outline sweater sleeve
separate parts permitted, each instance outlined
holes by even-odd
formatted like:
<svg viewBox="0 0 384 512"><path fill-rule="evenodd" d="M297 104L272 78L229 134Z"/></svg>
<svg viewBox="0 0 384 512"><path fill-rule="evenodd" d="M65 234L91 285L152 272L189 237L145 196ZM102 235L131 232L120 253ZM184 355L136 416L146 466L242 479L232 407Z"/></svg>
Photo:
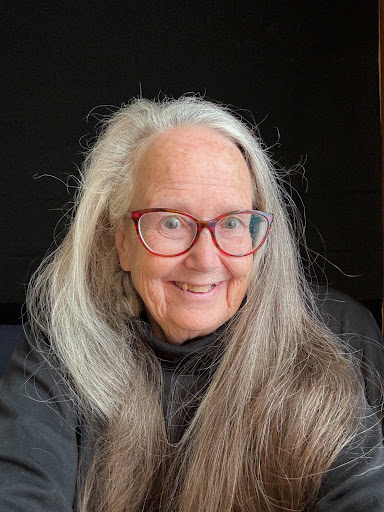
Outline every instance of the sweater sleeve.
<svg viewBox="0 0 384 512"><path fill-rule="evenodd" d="M77 437L76 430L77 420L75 411L58 374L44 362L33 347L24 339L16 348L7 371L0 382L0 510L11 512L72 512L75 492L78 461Z"/></svg>
<svg viewBox="0 0 384 512"><path fill-rule="evenodd" d="M382 433L380 423L371 408L367 405L360 419L360 429L350 446L346 447L339 456L333 466L324 477L319 498L316 509L317 512L384 512L384 448L382 442Z"/></svg>
<svg viewBox="0 0 384 512"><path fill-rule="evenodd" d="M324 477L316 510L318 512L384 512L384 455L382 427L380 420L382 415L380 404L382 400L380 385L384 375L384 353L382 337L377 325L370 312L358 302L339 292L332 290L328 290L320 296L321 311L324 322L342 339L344 343L361 362L362 380L367 401L359 419L359 430L353 442L342 451L330 470Z"/></svg>

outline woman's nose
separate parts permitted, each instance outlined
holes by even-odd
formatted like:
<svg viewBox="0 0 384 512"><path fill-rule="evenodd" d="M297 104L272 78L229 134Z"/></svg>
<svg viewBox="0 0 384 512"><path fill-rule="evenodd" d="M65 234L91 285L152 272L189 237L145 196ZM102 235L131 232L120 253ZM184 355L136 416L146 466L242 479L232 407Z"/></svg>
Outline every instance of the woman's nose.
<svg viewBox="0 0 384 512"><path fill-rule="evenodd" d="M186 254L185 265L188 268L206 272L214 270L220 265L220 252L214 243L210 232L208 228L204 228L201 232L196 242Z"/></svg>

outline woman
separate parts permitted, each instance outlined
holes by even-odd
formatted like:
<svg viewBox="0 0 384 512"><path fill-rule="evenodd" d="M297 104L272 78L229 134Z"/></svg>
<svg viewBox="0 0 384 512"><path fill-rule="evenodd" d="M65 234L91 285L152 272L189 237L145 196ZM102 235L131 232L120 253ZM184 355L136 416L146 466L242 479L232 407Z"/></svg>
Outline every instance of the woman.
<svg viewBox="0 0 384 512"><path fill-rule="evenodd" d="M367 406L360 374L346 346L321 322L315 298L305 281L281 186L257 136L228 110L198 98L186 97L154 103L140 98L113 115L86 159L75 216L65 241L37 273L31 285L28 301L30 324L26 331L28 341L18 349L3 383L4 446L0 468L4 481L1 500L4 510L105 512L140 511L220 512L296 510L341 511L384 510L384 480L382 438L376 415ZM19 386L27 372L25 387Z"/></svg>

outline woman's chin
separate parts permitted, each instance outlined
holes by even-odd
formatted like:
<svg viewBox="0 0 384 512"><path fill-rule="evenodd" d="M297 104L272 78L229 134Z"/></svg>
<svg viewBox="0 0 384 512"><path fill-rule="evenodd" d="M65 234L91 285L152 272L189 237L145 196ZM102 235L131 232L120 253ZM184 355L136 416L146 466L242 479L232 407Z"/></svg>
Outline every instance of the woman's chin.
<svg viewBox="0 0 384 512"><path fill-rule="evenodd" d="M157 330L152 324L152 329L155 335L157 335L156 331L161 330L163 340L167 341L172 344L182 344L190 340L197 338L201 338L209 335L219 327L227 320L223 319L215 319L217 321L203 322L193 318L184 318L183 326L166 324L162 327L157 324Z"/></svg>

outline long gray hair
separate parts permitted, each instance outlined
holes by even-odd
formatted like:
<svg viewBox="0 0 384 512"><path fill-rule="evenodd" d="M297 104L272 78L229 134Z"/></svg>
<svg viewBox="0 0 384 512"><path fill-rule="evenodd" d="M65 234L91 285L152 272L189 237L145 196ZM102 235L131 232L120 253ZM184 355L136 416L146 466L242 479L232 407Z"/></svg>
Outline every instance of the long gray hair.
<svg viewBox="0 0 384 512"><path fill-rule="evenodd" d="M85 161L76 203L76 212L65 240L36 273L29 288L28 305L32 328L37 340L47 337L50 341L51 364L56 364L67 381L72 397L95 438L93 461L83 484L79 512L115 512L149 510L196 512L307 510L314 505L322 477L353 434L360 397L359 386L350 362L340 349L339 342L317 318L314 298L306 282L291 221L287 212L287 197L255 129L250 128L228 109L200 98L189 96L161 101L135 100L112 115ZM226 347L209 387L205 390L196 413L180 442L172 445L168 439L161 406L162 378L159 363L143 341L136 319L143 304L132 285L129 274L121 270L114 241L116 226L130 207L136 157L141 146L149 137L183 125L203 126L221 133L239 147L248 165L253 185L254 208L274 213L274 223L266 244L255 259L246 301L227 331L224 342Z"/></svg>

